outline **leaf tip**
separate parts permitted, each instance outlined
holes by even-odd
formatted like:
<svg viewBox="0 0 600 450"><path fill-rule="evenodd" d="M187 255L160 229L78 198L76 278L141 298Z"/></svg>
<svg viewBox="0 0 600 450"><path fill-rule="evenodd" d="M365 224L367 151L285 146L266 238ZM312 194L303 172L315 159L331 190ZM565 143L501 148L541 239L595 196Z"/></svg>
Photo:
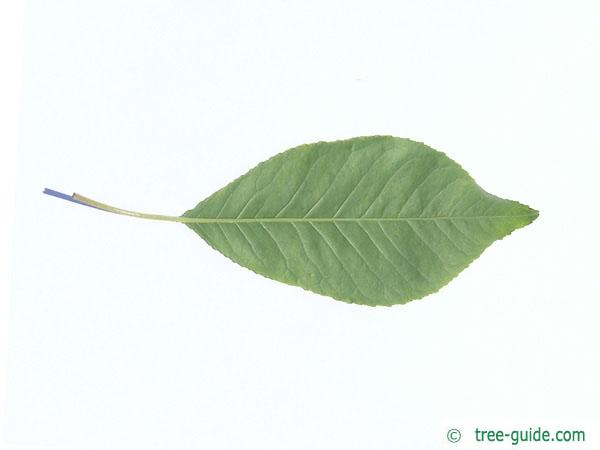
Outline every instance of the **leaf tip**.
<svg viewBox="0 0 600 450"><path fill-rule="evenodd" d="M533 222L539 217L540 213L539 211L526 205L522 205L527 209L528 220L529 219L527 224L531 224Z"/></svg>

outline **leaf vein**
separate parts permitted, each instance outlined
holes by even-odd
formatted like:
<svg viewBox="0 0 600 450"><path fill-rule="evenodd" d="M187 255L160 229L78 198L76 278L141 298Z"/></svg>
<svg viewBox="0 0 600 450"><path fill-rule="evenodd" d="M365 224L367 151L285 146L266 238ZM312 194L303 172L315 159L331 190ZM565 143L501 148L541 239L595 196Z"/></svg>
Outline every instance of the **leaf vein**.
<svg viewBox="0 0 600 450"><path fill-rule="evenodd" d="M342 203L332 217L337 217L339 213L344 206L349 200L358 187L365 178L370 172L380 158L390 150L384 150L379 156L374 159L372 163L369 167L363 174L359 180L351 191L346 197L346 198Z"/></svg>
<svg viewBox="0 0 600 450"><path fill-rule="evenodd" d="M410 259L406 257L406 256L395 243L385 230L386 229L379 222L378 224L382 231L385 237L389 240L391 244L398 253L410 266L414 268L417 273L424 279L428 282L433 283L432 279L421 271L418 267L413 264Z"/></svg>
<svg viewBox="0 0 600 450"><path fill-rule="evenodd" d="M335 222L334 225L344 238L350 245L365 264L368 269L379 282L384 292L384 296L385 298L386 284L384 281L371 266L366 258L365 258L354 244L351 239L349 239L339 226Z"/></svg>
<svg viewBox="0 0 600 450"><path fill-rule="evenodd" d="M325 235L316 227L314 223L310 222L309 223L317 232L329 248L336 259L341 266L344 270L347 277L352 283L356 287L353 289L366 299L370 298L370 296L366 294L361 290L359 286L354 280L352 276L350 275L351 271L347 269L347 268L343 261L337 254L335 250L331 245Z"/></svg>

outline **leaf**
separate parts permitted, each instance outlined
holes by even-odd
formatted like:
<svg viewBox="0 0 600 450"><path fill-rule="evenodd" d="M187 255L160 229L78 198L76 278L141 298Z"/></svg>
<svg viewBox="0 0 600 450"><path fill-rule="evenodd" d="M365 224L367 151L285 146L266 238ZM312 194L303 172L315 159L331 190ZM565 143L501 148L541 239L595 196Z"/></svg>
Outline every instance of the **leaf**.
<svg viewBox="0 0 600 450"><path fill-rule="evenodd" d="M239 264L263 276L348 302L369 305L392 305L420 298L437 291L461 272L493 242L530 223L537 218L538 212L517 202L499 198L484 191L460 166L445 155L421 143L389 136L376 136L304 145L286 151L262 163L183 214L182 220L215 249Z"/></svg>
<svg viewBox="0 0 600 450"><path fill-rule="evenodd" d="M288 150L262 163L179 217L144 213L117 208L77 194L69 195L49 189L43 190L46 194L113 213L141 218L185 223L216 249L234 261L264 276L348 302L370 305L391 305L417 299L439 290L473 261L493 242L530 223L537 218L538 212L517 202L499 198L483 191L460 166L443 154L421 143L388 136L377 136L305 145Z"/></svg>

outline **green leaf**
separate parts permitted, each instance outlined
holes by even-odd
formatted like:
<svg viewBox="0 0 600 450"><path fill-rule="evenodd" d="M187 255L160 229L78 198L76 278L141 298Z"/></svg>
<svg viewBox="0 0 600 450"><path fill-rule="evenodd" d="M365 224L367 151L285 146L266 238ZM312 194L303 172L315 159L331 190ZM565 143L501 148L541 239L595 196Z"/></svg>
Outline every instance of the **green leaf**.
<svg viewBox="0 0 600 450"><path fill-rule="evenodd" d="M215 249L239 264L269 278L348 302L370 305L392 305L420 298L437 291L461 272L493 242L530 223L537 218L538 212L517 202L499 198L484 191L460 166L445 155L421 143L394 137L376 136L304 145L286 151L262 163L183 214L182 220Z"/></svg>

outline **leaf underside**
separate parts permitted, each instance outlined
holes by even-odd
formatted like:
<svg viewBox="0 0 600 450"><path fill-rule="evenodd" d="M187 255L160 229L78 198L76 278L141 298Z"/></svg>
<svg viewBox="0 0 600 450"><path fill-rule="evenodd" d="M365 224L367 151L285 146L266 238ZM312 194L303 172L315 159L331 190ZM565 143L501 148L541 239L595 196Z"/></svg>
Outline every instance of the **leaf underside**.
<svg viewBox="0 0 600 450"><path fill-rule="evenodd" d="M234 261L266 277L348 302L370 305L391 305L421 298L438 290L460 273L493 242L530 223L538 216L537 211L517 202L496 197L482 190L464 169L444 154L418 142L389 136L374 136L304 145L285 151L262 163L184 213L183 217L202 219L207 221L186 224L215 249Z"/></svg>

